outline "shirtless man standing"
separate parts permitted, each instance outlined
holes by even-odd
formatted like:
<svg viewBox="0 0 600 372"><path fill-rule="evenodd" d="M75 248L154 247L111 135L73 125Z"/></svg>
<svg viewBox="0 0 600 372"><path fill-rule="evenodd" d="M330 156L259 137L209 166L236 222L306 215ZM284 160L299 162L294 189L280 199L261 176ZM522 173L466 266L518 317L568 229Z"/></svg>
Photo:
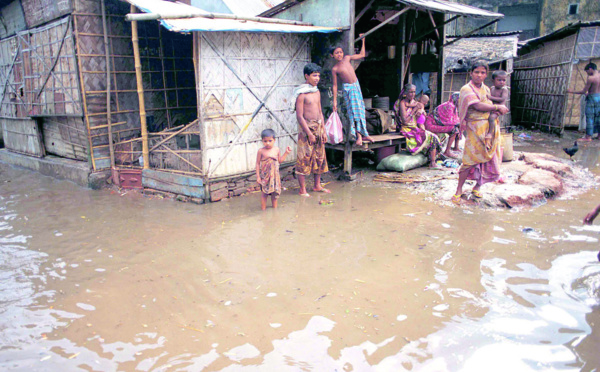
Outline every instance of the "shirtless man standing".
<svg viewBox="0 0 600 372"><path fill-rule="evenodd" d="M338 77L343 85L344 97L350 121L350 133L349 138L356 137L356 144L361 146L364 140L369 142L373 142L367 131L366 125L365 110L364 102L360 86L354 68L349 61L361 59L366 56L365 45L365 38L363 38L361 53L352 55L344 55L342 47L336 47L332 49L331 55L337 61L336 65L332 68L333 92L333 110L337 112ZM358 35L363 37L363 34Z"/></svg>
<svg viewBox="0 0 600 372"><path fill-rule="evenodd" d="M586 101L585 116L586 114L586 135L578 141L590 141L594 133L600 133L600 74L597 70L597 65L593 63L588 63L584 69L588 76L585 87L581 91L567 90L568 93L581 94L587 94Z"/></svg>
<svg viewBox="0 0 600 372"><path fill-rule="evenodd" d="M321 174L328 172L328 168L325 151L325 144L327 137L324 127L324 118L322 113L320 93L317 87L320 77L321 67L313 63L309 63L304 68L304 74L306 82L295 89L294 96L296 115L300 128L298 136L296 171L298 178L300 188L299 192L300 196L308 197L310 196L307 192L305 182L305 177L314 173L314 181L313 192L331 193L321 185Z"/></svg>

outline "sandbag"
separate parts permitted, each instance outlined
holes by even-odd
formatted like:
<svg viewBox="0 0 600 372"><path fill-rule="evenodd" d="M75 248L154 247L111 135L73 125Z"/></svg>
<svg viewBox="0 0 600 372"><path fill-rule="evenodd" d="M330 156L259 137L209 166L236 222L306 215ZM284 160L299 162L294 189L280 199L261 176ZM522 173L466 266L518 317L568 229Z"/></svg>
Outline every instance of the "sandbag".
<svg viewBox="0 0 600 372"><path fill-rule="evenodd" d="M413 155L407 152L403 152L391 155L383 159L377 166L376 171L391 171L404 172L416 168L420 167L428 163L429 159L424 155L420 153Z"/></svg>

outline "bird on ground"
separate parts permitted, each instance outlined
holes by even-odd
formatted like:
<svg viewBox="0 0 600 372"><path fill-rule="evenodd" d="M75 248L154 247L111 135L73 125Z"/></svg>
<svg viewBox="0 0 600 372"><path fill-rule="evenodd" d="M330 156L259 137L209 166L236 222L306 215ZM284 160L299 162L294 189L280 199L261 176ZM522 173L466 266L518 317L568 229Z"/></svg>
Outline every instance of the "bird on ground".
<svg viewBox="0 0 600 372"><path fill-rule="evenodd" d="M575 141L574 146L569 148L565 147L563 150L567 155L569 155L571 160L573 160L572 157L579 149L577 141Z"/></svg>

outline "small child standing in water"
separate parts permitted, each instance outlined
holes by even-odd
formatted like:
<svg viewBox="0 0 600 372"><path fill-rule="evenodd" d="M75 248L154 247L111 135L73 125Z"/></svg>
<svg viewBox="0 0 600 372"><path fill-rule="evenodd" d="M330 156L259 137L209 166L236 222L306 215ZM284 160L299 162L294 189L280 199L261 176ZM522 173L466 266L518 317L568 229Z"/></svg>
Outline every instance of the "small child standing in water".
<svg viewBox="0 0 600 372"><path fill-rule="evenodd" d="M488 98L495 104L506 105L506 102L509 96L509 92L506 86L507 80L507 73L502 70L497 70L492 73L492 77L493 85L490 89L490 95ZM493 135L493 128L495 128L498 117L501 115L497 110L491 112L488 119L489 123L488 135L486 135L486 147L491 146L491 139ZM488 137L489 139L489 145L488 142Z"/></svg>
<svg viewBox="0 0 600 372"><path fill-rule="evenodd" d="M280 163L284 161L289 153L293 150L288 146L282 156L279 149L275 144L275 132L271 129L266 129L261 132L262 143L264 147L258 150L257 154L256 167L257 182L261 188L261 209L265 211L268 197L270 194L273 208L277 208L277 200L281 192L281 181L279 171Z"/></svg>

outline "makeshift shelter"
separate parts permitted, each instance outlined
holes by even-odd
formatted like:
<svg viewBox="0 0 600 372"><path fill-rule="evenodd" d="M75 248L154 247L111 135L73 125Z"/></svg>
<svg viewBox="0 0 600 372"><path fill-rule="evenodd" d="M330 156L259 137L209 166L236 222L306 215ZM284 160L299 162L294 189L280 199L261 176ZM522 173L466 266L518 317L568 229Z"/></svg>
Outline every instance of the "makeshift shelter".
<svg viewBox="0 0 600 372"><path fill-rule="evenodd" d="M510 32L490 34L483 34L473 35L460 39L455 36L448 36L449 43L444 50L444 63L445 73L442 96L442 101L448 100L453 92L458 92L470 79L468 71L474 61L484 60L490 67L490 72L487 77L485 83L489 88L493 85L491 76L494 70L504 70L509 74L507 78L507 86L510 90L511 75L513 68L514 59L517 55L519 31L515 32ZM509 114L501 116L501 126L506 127L511 124L510 111ZM510 96L507 104L510 108Z"/></svg>
<svg viewBox="0 0 600 372"><path fill-rule="evenodd" d="M514 63L514 72L512 78L512 114L513 122L542 129L559 134L567 127L576 128L580 126L582 115L580 108L581 96L567 93L567 89L573 89L580 90L584 87L587 77L583 69L586 64L590 62L600 64L600 21L572 24L547 35L527 41L518 51L519 56Z"/></svg>
<svg viewBox="0 0 600 372"><path fill-rule="evenodd" d="M494 23L501 18L502 14L490 12L470 6L442 0L309 0L305 1L287 0L265 12L261 16L300 20L320 25L345 28L341 36L316 36L312 52L312 60L325 67L320 86L323 106L327 115L331 110L332 85L330 72L334 62L328 52L332 46L342 46L346 53L353 54L360 49L355 48L363 37L367 37L367 55L356 71L365 98L372 98L373 107L389 111L397 98L403 85L417 77L426 77L430 73L444 70L443 51L448 43L443 26L461 17L478 17L491 19L485 25L470 32L466 36ZM344 151L344 170L348 177L352 178L352 152L383 147L393 147L401 142L401 135L385 133L374 137L375 143L359 147L348 142L328 147ZM441 72L437 77L436 83L438 94L432 97L432 106L440 102L444 76ZM342 112L342 120L349 125Z"/></svg>
<svg viewBox="0 0 600 372"><path fill-rule="evenodd" d="M94 172L112 169L114 181L125 187L142 187L175 193L202 200L241 194L257 184L253 181L256 151L260 147L262 129L272 128L276 131L279 146L291 145L296 150L297 125L290 101L294 87L303 82L303 67L310 59L311 34L315 32L336 33L337 28L311 26L303 22L275 20L208 13L185 4L154 0L119 1L75 0L70 8L57 10L55 2L23 0L26 19L28 14L25 2L30 2L40 23L49 22L39 29L30 29L0 42L0 47L7 51L0 59L0 78L6 77L4 86L14 95L1 95L2 115L8 115L9 133L17 132L24 149L35 141L36 156L44 156L49 147L42 144L49 136L43 131L55 120L63 142L78 145L71 158L89 160ZM30 63L32 57L21 39L43 32L52 29L45 43L36 41L36 48L43 49L47 60L54 56L53 62ZM16 140L10 139L10 151L20 151ZM135 13L135 6L148 14L132 14L125 20L127 13ZM29 65L37 71L23 74ZM70 136L75 133L82 133L74 141ZM32 76L39 80L30 83L26 80ZM40 66L45 67L46 74L39 73ZM46 17L62 17L55 21ZM138 22L145 19L161 21ZM59 70L61 79L55 82Z"/></svg>
<svg viewBox="0 0 600 372"><path fill-rule="evenodd" d="M58 2L47 0L15 0L4 8L21 9L28 28L15 30L13 35L0 40L0 80L2 87L0 98L0 113L6 146L10 151L40 157L49 155L88 162L93 173L108 170L116 164L132 164L135 160L125 144L116 150L109 140L120 143L140 135L140 118L130 23L124 19L130 8L129 4L115 0L79 0ZM191 36L164 32L157 23L145 23L139 27L137 43L141 46L140 68L144 74L143 81L147 108L146 115L150 132L156 132L190 122L196 118L196 104Z"/></svg>

